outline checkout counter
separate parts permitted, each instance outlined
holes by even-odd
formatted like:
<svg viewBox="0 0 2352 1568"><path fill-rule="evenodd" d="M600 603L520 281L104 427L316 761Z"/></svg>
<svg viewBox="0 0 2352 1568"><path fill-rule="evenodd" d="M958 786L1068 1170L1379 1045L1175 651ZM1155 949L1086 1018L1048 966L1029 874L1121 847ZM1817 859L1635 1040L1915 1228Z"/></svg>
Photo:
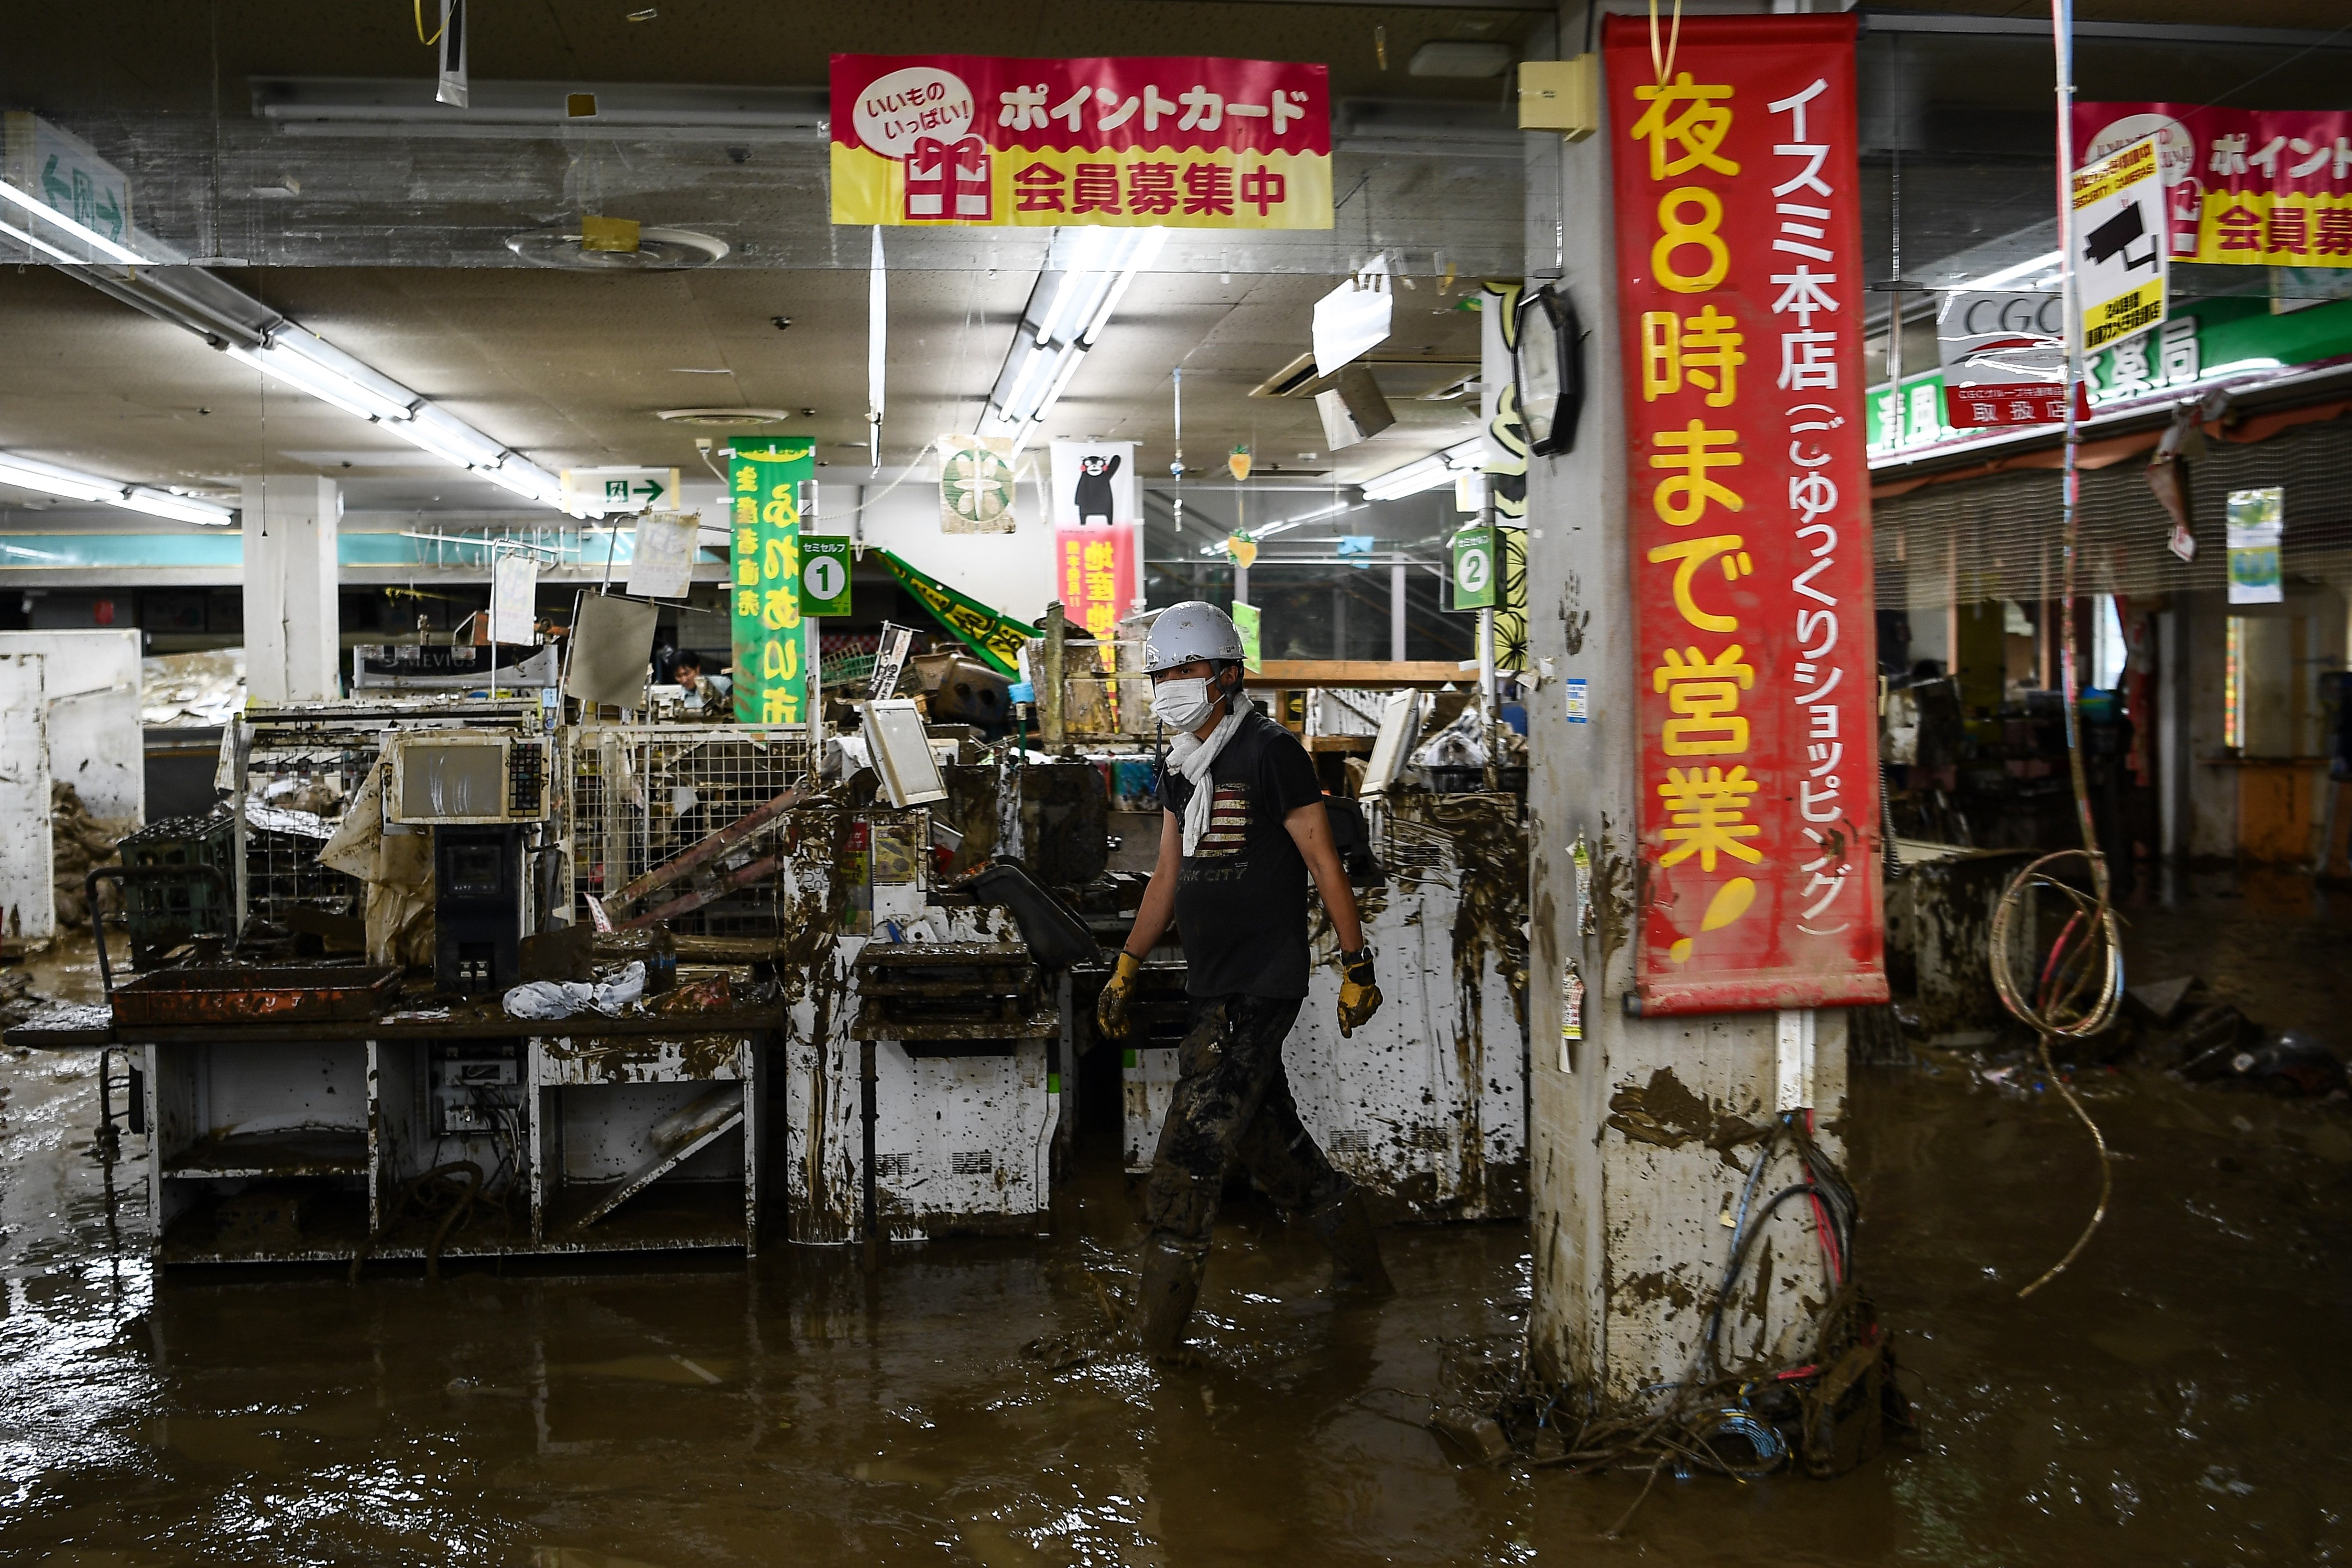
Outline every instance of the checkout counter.
<svg viewBox="0 0 2352 1568"><path fill-rule="evenodd" d="M1148 1169L1191 1011L1173 942L1147 964L1133 1038L1109 1048L1091 1038L1103 947L1125 934L1159 820L1139 804L1139 737L1069 735L1055 757L928 734L912 701L865 704L866 764L824 778L806 727L570 721L551 691L502 701L427 692L248 710L225 744L222 819L196 825L203 854L142 853L143 901L194 930L158 925L105 1007L56 1010L8 1033L12 1045L111 1048L132 1068L131 1131L146 1134L155 1256L171 1265L735 1248L752 1254L762 1238L834 1245L1045 1231L1090 1075L1112 1075L1126 1165ZM1342 1041L1332 1020L1337 968L1321 965L1286 1056L1302 1118L1389 1218L1479 1219L1525 1212L1526 838L1515 796L1397 787L1366 805L1371 862L1359 891L1387 1003L1368 1028ZM1311 736L1344 790L1377 735ZM517 986L577 993L533 1015L512 1001Z"/></svg>

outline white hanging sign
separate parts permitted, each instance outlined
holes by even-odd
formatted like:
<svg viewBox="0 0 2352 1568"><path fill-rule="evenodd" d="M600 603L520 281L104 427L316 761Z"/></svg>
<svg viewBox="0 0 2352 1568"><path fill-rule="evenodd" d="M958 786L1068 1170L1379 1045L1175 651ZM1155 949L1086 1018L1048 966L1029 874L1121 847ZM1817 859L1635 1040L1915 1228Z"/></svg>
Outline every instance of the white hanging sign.
<svg viewBox="0 0 2352 1568"><path fill-rule="evenodd" d="M1057 440L1050 444L1052 518L1055 527L1075 527L1088 524L1141 523L1142 518L1136 443Z"/></svg>

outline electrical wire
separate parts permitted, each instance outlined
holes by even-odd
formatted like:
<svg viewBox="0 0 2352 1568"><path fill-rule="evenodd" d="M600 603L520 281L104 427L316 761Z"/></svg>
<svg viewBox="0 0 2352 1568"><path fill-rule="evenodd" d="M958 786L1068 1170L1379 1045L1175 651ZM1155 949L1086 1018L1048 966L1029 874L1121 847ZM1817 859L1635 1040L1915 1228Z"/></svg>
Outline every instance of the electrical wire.
<svg viewBox="0 0 2352 1568"><path fill-rule="evenodd" d="M1995 911L1989 940L1991 973L1997 993L2010 1013L2036 1032L2042 1068L2093 1138L2099 1163L2099 1198L2087 1223L2063 1258L2017 1293L2027 1299L2062 1273L2076 1259L2104 1220L2112 1194L2112 1171L2104 1135L2071 1086L2057 1072L2050 1051L2053 1039L2083 1040L2104 1031L2113 1020L2124 989L2124 965L2106 862L2099 846L2082 744L2076 616L2081 522L2077 391L2083 373L2072 192L2073 0L2053 0L2053 47L2057 82L2057 161L2063 296L2067 344L2062 517L2062 690L2070 778L2083 847L2045 854L2030 864L2007 887ZM2012 971L2015 931L2021 917L2031 920L2039 889L2053 889L2074 908L2042 965L2030 1003ZM2089 891L2061 880L2048 868L2080 858L2088 869Z"/></svg>

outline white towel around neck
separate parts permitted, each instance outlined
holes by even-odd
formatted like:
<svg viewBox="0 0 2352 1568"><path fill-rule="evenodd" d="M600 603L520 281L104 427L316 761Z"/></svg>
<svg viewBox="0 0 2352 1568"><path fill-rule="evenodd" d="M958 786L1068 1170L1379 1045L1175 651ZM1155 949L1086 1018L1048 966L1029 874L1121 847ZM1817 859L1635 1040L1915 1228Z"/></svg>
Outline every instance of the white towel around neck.
<svg viewBox="0 0 2352 1568"><path fill-rule="evenodd" d="M1169 760L1171 765L1194 786L1182 818L1182 855L1192 857L1211 821L1214 786L1210 775L1213 763L1254 708L1245 694L1236 691L1230 697L1227 714L1204 741L1189 732L1177 735L1171 742Z"/></svg>

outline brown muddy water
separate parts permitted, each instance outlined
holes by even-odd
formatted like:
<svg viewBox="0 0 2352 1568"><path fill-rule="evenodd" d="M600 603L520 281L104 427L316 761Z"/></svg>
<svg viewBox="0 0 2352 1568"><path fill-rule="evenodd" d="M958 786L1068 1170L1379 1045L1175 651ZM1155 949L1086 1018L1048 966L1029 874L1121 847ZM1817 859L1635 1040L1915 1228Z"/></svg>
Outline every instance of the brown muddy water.
<svg viewBox="0 0 2352 1568"><path fill-rule="evenodd" d="M901 1247L870 1282L845 1254L781 1247L754 1263L520 1275L453 1267L438 1284L409 1272L155 1278L143 1257L140 1139L110 1167L95 1144L95 1057L0 1054L0 1561L70 1563L655 1564L1587 1563L1874 1564L2341 1563L2352 1554L2352 1360L2343 1352L2352 1273L2352 1114L2182 1084L2140 1069L2087 1075L2084 1089L2116 1152L2114 1215L2073 1273L2022 1304L2013 1295L2072 1241L2095 1184L2088 1145L2054 1096L1955 1056L1855 1073L1851 1137L1864 1212L1858 1261L1898 1340L1923 1436L1843 1480L1662 1481L1615 1543L1598 1537L1633 1500L1640 1479L1465 1468L1421 1426L1447 1354L1515 1343L1528 1302L1524 1228L1498 1226L1385 1232L1397 1299L1334 1308L1313 1242L1243 1206L1220 1228L1200 1323L1204 1364L1169 1371L1118 1357L1055 1373L1021 1349L1098 1321L1076 1264L1116 1271L1137 1238L1130 1199L1115 1173L1086 1177L1053 1240ZM2130 911L2142 977L2197 970L2256 1017L2352 1041L2346 920L2289 879Z"/></svg>

